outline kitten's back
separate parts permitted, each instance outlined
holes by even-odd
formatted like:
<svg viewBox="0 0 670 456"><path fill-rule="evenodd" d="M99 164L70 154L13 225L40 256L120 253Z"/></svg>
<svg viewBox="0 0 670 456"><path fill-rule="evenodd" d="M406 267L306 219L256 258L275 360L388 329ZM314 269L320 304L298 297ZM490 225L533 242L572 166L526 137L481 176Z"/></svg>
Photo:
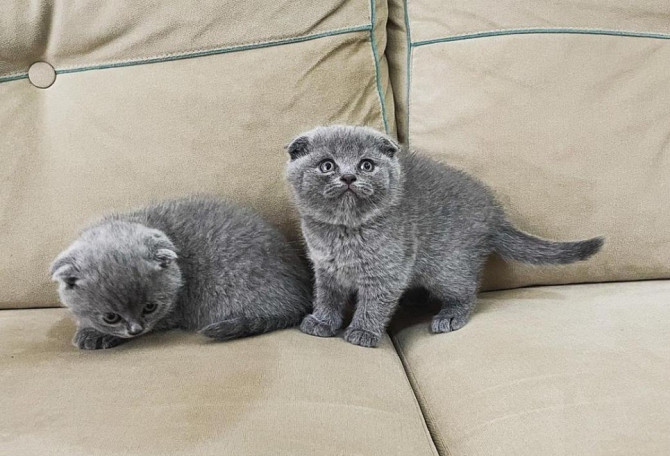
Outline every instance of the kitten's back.
<svg viewBox="0 0 670 456"><path fill-rule="evenodd" d="M471 234L488 232L489 228L498 224L502 216L502 212L491 191L480 181L462 171L415 152L402 150L399 157L405 178L404 191L407 209L415 214L419 220L425 220L429 223L436 223L466 230Z"/></svg>
<svg viewBox="0 0 670 456"><path fill-rule="evenodd" d="M405 171L405 194L417 216L417 223L423 226L423 231L429 237L432 230L442 230L449 233L448 238L440 241L448 242L448 248L453 249L460 245L475 244L482 248L481 253L489 249L496 251L505 259L534 264L567 264L588 259L600 250L604 242L602 237L570 242L551 241L534 236L516 228L506 219L504 212L487 186L464 172L415 153L405 152L400 159ZM439 241L439 235L434 235L429 239L433 242Z"/></svg>
<svg viewBox="0 0 670 456"><path fill-rule="evenodd" d="M144 224L162 231L175 243L179 257L178 262L184 276L185 286L182 300L183 318L188 329L202 329L205 324L222 323L216 332L210 328L205 334L222 340L290 326L297 323L311 305L310 275L304 261L298 254L298 249L289 243L279 231L252 210L211 197L192 197L158 203L128 214L121 214L113 217ZM234 323L228 321L232 314L236 319Z"/></svg>

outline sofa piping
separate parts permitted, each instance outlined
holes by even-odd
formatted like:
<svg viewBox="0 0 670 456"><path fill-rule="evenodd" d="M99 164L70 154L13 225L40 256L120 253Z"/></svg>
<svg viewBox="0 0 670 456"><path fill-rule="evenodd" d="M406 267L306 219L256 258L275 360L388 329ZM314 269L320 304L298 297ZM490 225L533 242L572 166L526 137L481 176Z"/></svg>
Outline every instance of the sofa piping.
<svg viewBox="0 0 670 456"><path fill-rule="evenodd" d="M171 54L149 58L145 58L94 65L69 68L56 69L56 74L64 74L88 71L166 62L207 56L237 52L303 42L328 37L367 31L372 31L372 25L366 24L364 25L342 28L319 33L269 41L224 47L199 51ZM27 72L4 76L0 76L0 83L29 78Z"/></svg>
<svg viewBox="0 0 670 456"><path fill-rule="evenodd" d="M375 34L376 16L376 0L370 0L370 21L371 21L369 30L371 46L373 55L375 72L376 86L379 99L382 119L385 132L389 133L386 111L386 106L384 94L382 87L380 69L380 63Z"/></svg>
<svg viewBox="0 0 670 456"><path fill-rule="evenodd" d="M411 76L412 49L411 32L409 16L408 3L409 0L403 0L405 26L406 30L406 43L407 47L406 52L406 121L405 125L406 127L405 138L407 147L410 147L410 98Z"/></svg>
<svg viewBox="0 0 670 456"><path fill-rule="evenodd" d="M513 35L536 34L566 34L597 35L630 37L660 39L670 39L670 34L616 30L592 29L564 28L531 28L527 29L517 29L497 30L465 34L433 39L417 41L411 43L411 47L416 47L433 44L489 37Z"/></svg>

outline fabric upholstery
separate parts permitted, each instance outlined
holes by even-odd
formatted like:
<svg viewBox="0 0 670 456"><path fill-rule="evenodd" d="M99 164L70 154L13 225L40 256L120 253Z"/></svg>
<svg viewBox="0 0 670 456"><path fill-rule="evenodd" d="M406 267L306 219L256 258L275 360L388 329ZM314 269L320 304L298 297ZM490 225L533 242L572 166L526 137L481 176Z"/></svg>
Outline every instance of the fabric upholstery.
<svg viewBox="0 0 670 456"><path fill-rule="evenodd" d="M386 52L391 83L393 91L397 132L398 139L403 143L408 143L408 135L409 129L408 120L410 71L411 61L411 37L409 33L409 18L406 0L388 0L388 15L387 36L388 44Z"/></svg>
<svg viewBox="0 0 670 456"><path fill-rule="evenodd" d="M567 267L537 268L491 260L484 286L489 289L511 288L523 285L670 278L670 213L666 196L670 187L670 75L670 26L666 2L658 0L632 3L598 1L589 5L566 2L522 2L394 0L389 8L389 59L393 82L400 137L408 141L412 148L472 173L493 188L515 225L536 235L561 240L575 240L603 234L607 239L604 250L590 261Z"/></svg>
<svg viewBox="0 0 670 456"><path fill-rule="evenodd" d="M64 309L0 310L0 454L17 456L50 455L248 455L437 455L401 363L387 336L378 350L368 350L351 345L338 338L320 339L291 330L225 343L211 343L198 336L176 331L144 337L107 351L81 351L69 344L74 328Z"/></svg>
<svg viewBox="0 0 670 456"><path fill-rule="evenodd" d="M282 172L287 156L283 146L300 132L322 123L355 123L394 131L392 98L384 56L386 12L385 2L354 1L300 2L207 2L201 7L132 2L102 8L97 2L45 2L31 3L13 1L3 7L0 30L0 121L2 128L0 182L0 308L54 306L58 298L48 275L48 264L86 224L108 211L128 209L154 200L194 193L215 193L255 207L295 239L298 233ZM27 78L28 66L37 59L51 64L58 76L48 89L37 89Z"/></svg>
<svg viewBox="0 0 670 456"><path fill-rule="evenodd" d="M647 32L670 33L670 13L664 0L640 0L633 3L626 0L600 0L576 3L570 0L455 0L448 2L442 2L438 0L406 0L411 22L412 41L416 42L466 34L514 29L543 28L561 28L615 30L635 32Z"/></svg>
<svg viewBox="0 0 670 456"><path fill-rule="evenodd" d="M434 335L428 333L429 318L423 310L411 309L400 320L394 334L396 346L404 362L440 454L453 456L536 455L662 455L670 453L670 390L667 383L670 378L670 304L670 280L626 283L543 287L485 293L481 296L478 309L468 325L452 334Z"/></svg>
<svg viewBox="0 0 670 456"><path fill-rule="evenodd" d="M73 2L42 1L30 3L12 0L3 6L3 13L0 17L0 53L0 77L16 76L25 73L29 65L37 60L47 60L55 63L60 70L117 63L239 46L362 27L370 25L369 1L323 0L318 7L306 7L306 2L282 0L270 3L257 1L207 0L198 2L197 7L191 3L137 2L130 0L119 0L112 4L101 4L93 0Z"/></svg>

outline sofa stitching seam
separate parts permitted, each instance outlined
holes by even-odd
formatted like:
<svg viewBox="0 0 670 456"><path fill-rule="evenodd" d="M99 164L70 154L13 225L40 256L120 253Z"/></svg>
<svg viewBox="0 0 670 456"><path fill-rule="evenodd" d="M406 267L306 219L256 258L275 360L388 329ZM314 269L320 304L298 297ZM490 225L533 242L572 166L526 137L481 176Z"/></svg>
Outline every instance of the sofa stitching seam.
<svg viewBox="0 0 670 456"><path fill-rule="evenodd" d="M391 339L395 347L411 387L417 400L417 403L422 414L428 420L424 420L426 423L426 428L432 441L438 445L437 452L441 447L446 452L446 456L452 456L452 453L444 441L441 435L432 431L429 422L435 422L433 413L428 406L422 405L427 403L423 394L420 388L403 350L403 344L394 334Z"/></svg>
<svg viewBox="0 0 670 456"><path fill-rule="evenodd" d="M411 47L416 47L447 42L459 41L473 39L500 36L536 34L575 34L605 36L611 36L641 38L670 40L670 34L651 32L638 32L634 31L587 28L559 27L561 28L530 28L508 29L498 29L474 32L411 42Z"/></svg>
<svg viewBox="0 0 670 456"><path fill-rule="evenodd" d="M389 133L384 94L381 85L380 62L376 42L375 32L376 24L376 0L370 0L370 12L369 10L370 26L369 30L371 46L373 56L375 75L375 81L377 93L378 94L382 120L385 132Z"/></svg>
<svg viewBox="0 0 670 456"><path fill-rule="evenodd" d="M85 66L79 65L71 65L55 68L56 74L64 74L87 71L157 63L203 57L228 53L240 52L257 49L298 43L323 38L367 31L371 30L371 24L364 24L355 26L345 27L312 34L294 36L268 40L256 41L224 47L203 48L186 51L171 52L142 57L108 61L103 63ZM8 75L0 76L0 83L28 78L28 72L21 72Z"/></svg>
<svg viewBox="0 0 670 456"><path fill-rule="evenodd" d="M410 379L410 374L406 365L405 364L401 350L400 343L396 340L394 336L389 334L389 338L391 341L396 353L395 361L399 366L404 375L403 377L412 394L415 409L420 415L425 435L427 439L432 445L435 454L439 455L435 446L435 443L427 424L426 417L417 397L417 393Z"/></svg>
<svg viewBox="0 0 670 456"><path fill-rule="evenodd" d="M16 80L24 79L28 78L28 73L26 72L22 72L18 73L12 73L4 76L0 76L0 83L4 82L8 82Z"/></svg>
<svg viewBox="0 0 670 456"><path fill-rule="evenodd" d="M408 148L410 145L410 112L411 104L410 100L411 90L411 77L412 55L412 46L410 25L408 0L403 0L405 25L406 27L406 42L407 46L406 53L406 111L406 144Z"/></svg>

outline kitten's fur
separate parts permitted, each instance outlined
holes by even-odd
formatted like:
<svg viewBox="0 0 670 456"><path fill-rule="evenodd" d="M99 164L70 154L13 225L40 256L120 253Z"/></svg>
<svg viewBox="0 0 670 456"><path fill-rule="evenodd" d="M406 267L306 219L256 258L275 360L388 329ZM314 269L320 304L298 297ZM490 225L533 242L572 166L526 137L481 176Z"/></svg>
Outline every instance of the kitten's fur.
<svg viewBox="0 0 670 456"><path fill-rule="evenodd" d="M345 303L354 295L358 300L351 324L343 336L348 342L364 346L376 346L403 292L411 288L425 288L442 304L441 310L432 320L432 331L438 333L457 330L467 323L474 308L481 270L489 253L496 252L507 259L536 264L565 264L587 259L602 247L603 238L572 242L556 242L537 238L513 227L488 189L481 183L464 173L419 155L403 150L389 137L367 127L332 126L317 128L298 137L288 147L290 158L286 171L302 220L302 227L316 275L314 312L301 323L301 331L318 336L333 336L342 326ZM373 171L364 171L362 160L372 160Z"/></svg>
<svg viewBox="0 0 670 456"><path fill-rule="evenodd" d="M53 279L58 281L60 299L75 315L79 325L73 341L77 347L85 349L110 348L127 339L155 330L178 328L197 330L211 338L225 340L297 325L309 311L311 304L309 273L306 266L279 232L251 211L209 198L191 198L161 203L130 213L110 216L82 232L79 238L56 258L51 268ZM118 323L110 324L104 321L105 314L116 314L122 318Z"/></svg>

